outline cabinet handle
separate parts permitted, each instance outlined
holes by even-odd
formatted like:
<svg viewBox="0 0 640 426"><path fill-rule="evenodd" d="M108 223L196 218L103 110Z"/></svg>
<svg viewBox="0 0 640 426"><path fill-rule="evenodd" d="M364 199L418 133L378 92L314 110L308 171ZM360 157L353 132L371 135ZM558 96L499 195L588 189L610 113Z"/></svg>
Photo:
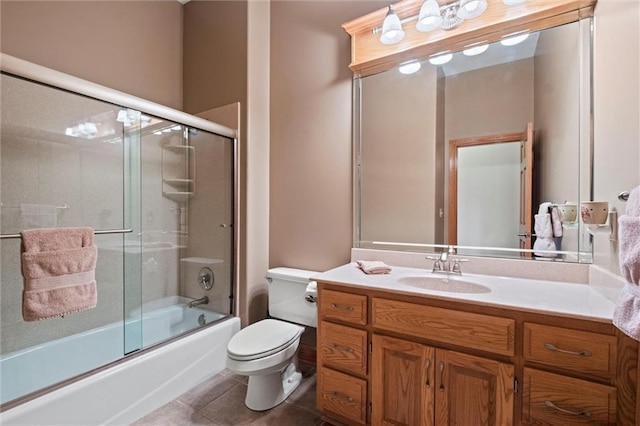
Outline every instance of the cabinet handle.
<svg viewBox="0 0 640 426"><path fill-rule="evenodd" d="M547 400L545 400L544 404L548 407L556 410L562 413L570 415L589 417L591 415L589 411L585 410L577 411L572 411L560 408L551 401Z"/></svg>
<svg viewBox="0 0 640 426"><path fill-rule="evenodd" d="M344 306L342 306L340 305L332 302L330 306L335 309L339 309L351 312L352 311L354 310L354 307L350 305Z"/></svg>
<svg viewBox="0 0 640 426"><path fill-rule="evenodd" d="M331 347L338 350L347 352L352 353L354 352L354 349L350 347L342 345L337 344L335 343L331 343Z"/></svg>
<svg viewBox="0 0 640 426"><path fill-rule="evenodd" d="M338 399L340 399L349 402L349 403L354 402L354 399L353 398L339 392L333 391L331 393L332 397L333 396Z"/></svg>
<svg viewBox="0 0 640 426"><path fill-rule="evenodd" d="M443 361L440 361L439 366L441 374L440 381L439 391L442 392L446 391L445 390L444 383L444 375L445 365Z"/></svg>
<svg viewBox="0 0 640 426"><path fill-rule="evenodd" d="M425 362L425 368L426 382L425 384L426 388L430 388L429 373L430 364L430 360L428 357Z"/></svg>
<svg viewBox="0 0 640 426"><path fill-rule="evenodd" d="M587 350L577 351L579 352L561 349L550 343L547 343L543 346L547 349L551 351L559 352L565 354L580 356L587 357L589 357L593 354L589 351Z"/></svg>

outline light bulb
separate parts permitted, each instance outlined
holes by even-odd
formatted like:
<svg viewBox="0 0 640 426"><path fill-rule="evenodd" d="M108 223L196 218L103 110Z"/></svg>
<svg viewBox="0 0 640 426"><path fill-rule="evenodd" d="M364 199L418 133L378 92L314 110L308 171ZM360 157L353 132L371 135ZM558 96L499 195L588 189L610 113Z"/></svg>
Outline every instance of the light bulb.
<svg viewBox="0 0 640 426"><path fill-rule="evenodd" d="M434 65L442 65L447 63L452 59L453 55L450 53L445 53L443 54L439 54L430 58L429 57L429 62Z"/></svg>
<svg viewBox="0 0 640 426"><path fill-rule="evenodd" d="M467 56L473 56L478 55L485 52L488 49L489 45L487 44L480 44L482 45L478 45L470 47L469 47L463 50L463 54Z"/></svg>
<svg viewBox="0 0 640 426"><path fill-rule="evenodd" d="M524 41L529 37L529 33L523 33L525 34L521 34L508 37L501 40L500 43L505 46L513 46L518 44Z"/></svg>
<svg viewBox="0 0 640 426"><path fill-rule="evenodd" d="M400 65L399 69L400 73L405 74L412 74L418 71L421 67L421 66L420 62L416 61L411 61Z"/></svg>

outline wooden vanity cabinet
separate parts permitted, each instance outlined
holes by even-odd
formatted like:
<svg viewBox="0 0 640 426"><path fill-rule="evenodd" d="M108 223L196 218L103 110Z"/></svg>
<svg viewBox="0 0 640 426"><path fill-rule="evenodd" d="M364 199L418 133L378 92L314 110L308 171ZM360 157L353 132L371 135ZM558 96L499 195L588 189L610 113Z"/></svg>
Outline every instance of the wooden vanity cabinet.
<svg viewBox="0 0 640 426"><path fill-rule="evenodd" d="M399 295L391 292L337 284L318 282L318 314L317 405L325 420L336 425L500 425L504 426L521 425L636 425L636 408L638 344L607 323L479 306L472 303L444 301L422 296Z"/></svg>
<svg viewBox="0 0 640 426"><path fill-rule="evenodd" d="M372 372L371 377L372 399L372 424L379 425L487 425L513 425L513 387L514 369L513 365L391 337L373 334Z"/></svg>

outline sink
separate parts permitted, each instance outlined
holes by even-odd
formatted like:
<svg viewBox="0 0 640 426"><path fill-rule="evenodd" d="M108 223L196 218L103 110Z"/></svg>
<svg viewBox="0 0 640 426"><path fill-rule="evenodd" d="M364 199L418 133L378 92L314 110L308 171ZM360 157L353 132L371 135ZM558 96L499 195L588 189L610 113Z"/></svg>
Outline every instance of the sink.
<svg viewBox="0 0 640 426"><path fill-rule="evenodd" d="M487 293L491 292L491 289L483 285L469 281L456 277L434 276L407 276L397 279L398 283L409 286L424 289L444 292L459 293Z"/></svg>

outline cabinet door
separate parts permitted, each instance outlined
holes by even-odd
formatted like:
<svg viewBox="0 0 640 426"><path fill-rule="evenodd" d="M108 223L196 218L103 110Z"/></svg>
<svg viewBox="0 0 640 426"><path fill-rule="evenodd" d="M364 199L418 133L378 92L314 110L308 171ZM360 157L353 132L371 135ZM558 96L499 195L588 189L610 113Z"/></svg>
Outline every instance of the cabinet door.
<svg viewBox="0 0 640 426"><path fill-rule="evenodd" d="M433 400L435 349L428 346L399 339L374 334L372 341L373 346L371 386L372 392L372 425L395 425L424 426L433 425Z"/></svg>
<svg viewBox="0 0 640 426"><path fill-rule="evenodd" d="M471 425L475 426L488 425L496 425L511 426L513 422L514 396L514 365L446 350L438 349L436 355L435 390L436 408L436 425Z"/></svg>

